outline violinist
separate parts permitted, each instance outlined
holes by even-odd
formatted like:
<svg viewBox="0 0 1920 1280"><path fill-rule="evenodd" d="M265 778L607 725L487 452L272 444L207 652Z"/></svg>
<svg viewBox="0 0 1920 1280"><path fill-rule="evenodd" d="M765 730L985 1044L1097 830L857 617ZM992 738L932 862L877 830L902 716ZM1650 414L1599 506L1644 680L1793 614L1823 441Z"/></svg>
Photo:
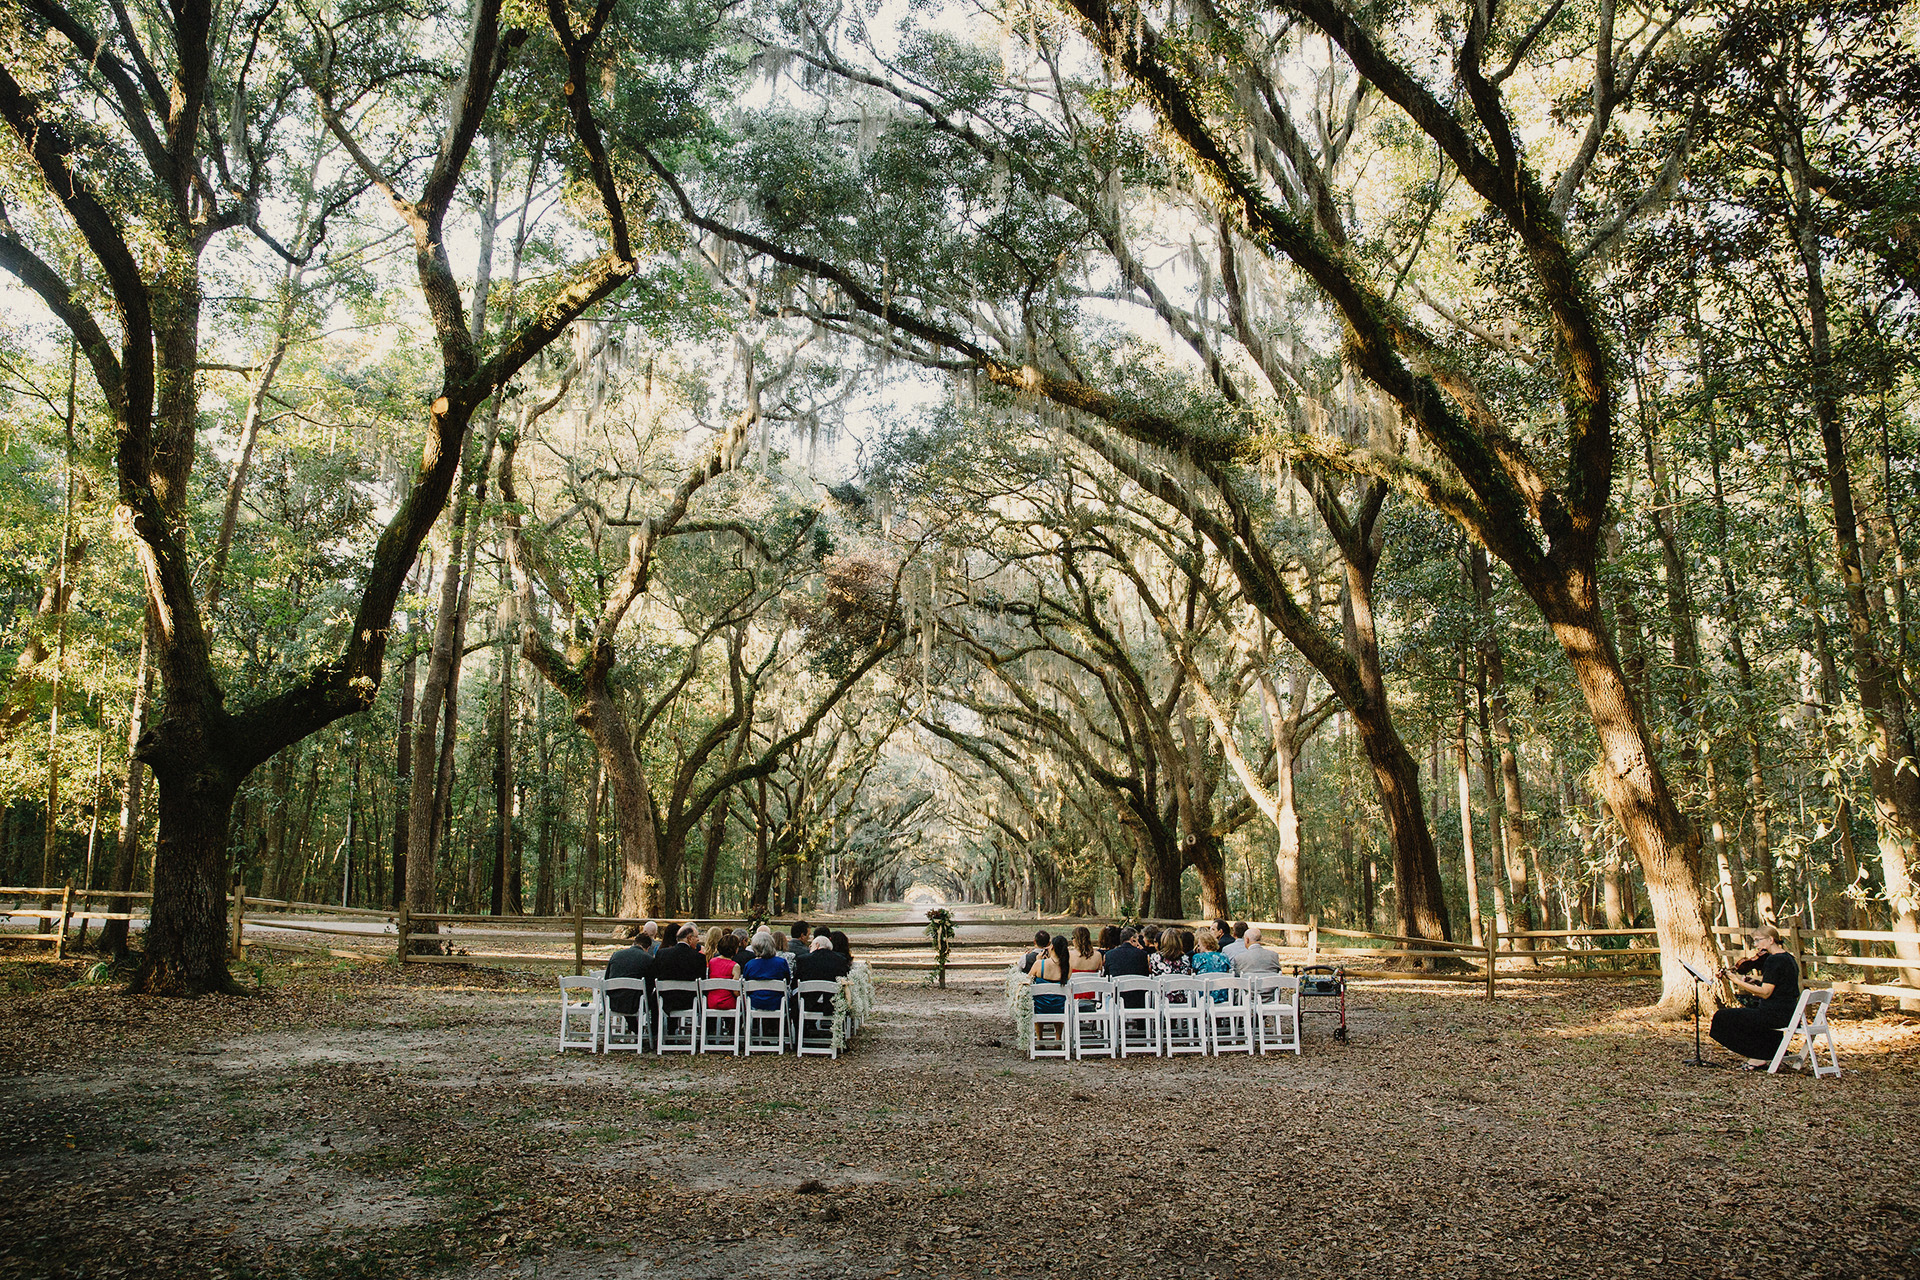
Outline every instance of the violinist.
<svg viewBox="0 0 1920 1280"><path fill-rule="evenodd" d="M1729 980L1737 992L1757 999L1747 1007L1721 1009L1714 1016L1710 1030L1711 1037L1730 1050L1745 1057L1747 1070L1763 1070L1769 1067L1798 1003L1800 989L1799 970L1795 958L1782 947L1778 930L1768 925L1751 931L1754 950L1730 971L1722 969L1720 976Z"/></svg>

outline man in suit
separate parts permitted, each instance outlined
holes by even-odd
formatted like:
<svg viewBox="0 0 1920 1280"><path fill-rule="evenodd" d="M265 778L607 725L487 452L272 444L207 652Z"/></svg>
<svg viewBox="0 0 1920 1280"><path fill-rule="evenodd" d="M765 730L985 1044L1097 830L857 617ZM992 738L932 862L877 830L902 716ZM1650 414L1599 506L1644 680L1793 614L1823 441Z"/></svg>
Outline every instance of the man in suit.
<svg viewBox="0 0 1920 1280"><path fill-rule="evenodd" d="M1243 977L1259 974L1283 972L1277 953L1261 944L1262 932L1258 927L1249 927L1246 931L1243 948L1233 957L1235 973Z"/></svg>
<svg viewBox="0 0 1920 1280"><path fill-rule="evenodd" d="M807 954L797 959L793 967L795 983L822 981L832 982L849 974L852 962L846 955L834 949L829 935L823 931L813 941ZM808 994L806 1007L810 1012L823 1013L832 1011L830 997Z"/></svg>
<svg viewBox="0 0 1920 1280"><path fill-rule="evenodd" d="M1139 931L1130 927L1123 930L1121 943L1104 953L1101 973L1108 978L1151 976L1147 952L1139 946ZM1123 994L1123 1006L1138 1007L1144 1003L1144 995L1136 992Z"/></svg>
<svg viewBox="0 0 1920 1280"><path fill-rule="evenodd" d="M1235 922L1231 928L1231 942L1223 939L1222 954L1231 962L1235 963L1237 968L1238 958L1245 946L1245 936L1248 932L1249 927L1246 922Z"/></svg>
<svg viewBox="0 0 1920 1280"><path fill-rule="evenodd" d="M809 953L811 946L811 927L806 919L795 919L791 930L787 950L794 962Z"/></svg>
<svg viewBox="0 0 1920 1280"><path fill-rule="evenodd" d="M662 947L653 959L652 980L656 983L663 981L697 981L707 976L707 961L697 948L698 930L693 924L680 927L675 945ZM690 993L674 992L661 996L663 1009L676 1011L692 1008L694 996Z"/></svg>
<svg viewBox="0 0 1920 1280"><path fill-rule="evenodd" d="M631 944L615 952L609 959L604 976L608 978L650 978L653 968L653 955L641 930L630 927L626 933ZM618 990L608 994L608 1006L611 1013L625 1016L629 1030L638 1011L644 991Z"/></svg>

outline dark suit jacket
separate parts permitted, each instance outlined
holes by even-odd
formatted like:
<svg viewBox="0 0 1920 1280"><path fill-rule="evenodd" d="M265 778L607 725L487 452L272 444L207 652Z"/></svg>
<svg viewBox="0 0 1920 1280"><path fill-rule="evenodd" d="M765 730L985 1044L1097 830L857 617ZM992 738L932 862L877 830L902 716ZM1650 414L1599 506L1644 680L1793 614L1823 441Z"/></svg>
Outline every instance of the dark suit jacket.
<svg viewBox="0 0 1920 1280"><path fill-rule="evenodd" d="M663 946L654 958L651 977L654 982L667 981L697 981L707 977L707 961L697 949L678 943L671 946ZM680 993L670 993L662 997L663 1007L677 1010L691 1008L693 1001L691 995Z"/></svg>
<svg viewBox="0 0 1920 1280"><path fill-rule="evenodd" d="M1105 952L1102 972L1107 978L1151 976L1151 971L1147 953L1135 944L1123 943ZM1131 993L1123 996L1123 1006L1138 1007L1144 1003L1144 996L1138 993Z"/></svg>
<svg viewBox="0 0 1920 1280"><path fill-rule="evenodd" d="M850 973L851 961L836 950L811 951L794 963L794 978L796 982L821 981L834 981ZM831 1003L829 997L807 996L809 1011L823 1013L831 1011Z"/></svg>
<svg viewBox="0 0 1920 1280"><path fill-rule="evenodd" d="M651 953L642 945L635 945L615 952L610 958L604 974L605 978L635 978L646 979L652 975L654 962ZM642 993L635 991L615 991L608 996L608 1007L613 1013L631 1016L637 1013Z"/></svg>

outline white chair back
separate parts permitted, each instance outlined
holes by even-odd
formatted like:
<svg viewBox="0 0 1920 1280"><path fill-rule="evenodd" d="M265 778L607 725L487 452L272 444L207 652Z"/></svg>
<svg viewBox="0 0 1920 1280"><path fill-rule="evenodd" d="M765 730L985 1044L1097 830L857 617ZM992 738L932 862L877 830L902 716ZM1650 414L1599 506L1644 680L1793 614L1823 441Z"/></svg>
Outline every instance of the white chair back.
<svg viewBox="0 0 1920 1280"><path fill-rule="evenodd" d="M609 978L602 980L603 994L606 1000L602 1038L603 1052L626 1050L638 1052L643 1050L650 1030L651 1010L646 994L646 981L640 978ZM617 1013L612 1009L612 997L619 992L637 992L636 1012L630 1016Z"/></svg>
<svg viewBox="0 0 1920 1280"><path fill-rule="evenodd" d="M1255 974L1249 977L1254 1044L1260 1053L1289 1050L1300 1055L1299 1006L1299 976L1279 974Z"/></svg>
<svg viewBox="0 0 1920 1280"><path fill-rule="evenodd" d="M1068 1007L1072 1015L1070 1031L1074 1056L1078 1059L1094 1056L1114 1057L1119 1052L1114 1021L1115 998L1113 981L1089 974L1080 974L1070 977Z"/></svg>
<svg viewBox="0 0 1920 1280"><path fill-rule="evenodd" d="M583 1048L590 1052L599 1052L604 1008L603 978L593 975L561 975L558 980L562 1004L559 1037L559 1050L564 1053L568 1048Z"/></svg>
<svg viewBox="0 0 1920 1280"><path fill-rule="evenodd" d="M1208 974L1204 979L1209 1039L1214 1055L1230 1052L1255 1053L1251 1007L1251 988L1249 979L1225 974Z"/></svg>
<svg viewBox="0 0 1920 1280"><path fill-rule="evenodd" d="M1169 1057L1184 1054L1205 1055L1208 1050L1208 1016L1201 1006L1205 996L1204 986L1198 977L1184 975L1170 975L1159 978L1163 1050Z"/></svg>
<svg viewBox="0 0 1920 1280"><path fill-rule="evenodd" d="M833 1011L833 1002L839 990L836 981L804 981L796 984L793 995L796 1013L796 1056L838 1056L833 1043L836 1015Z"/></svg>
<svg viewBox="0 0 1920 1280"><path fill-rule="evenodd" d="M1030 1060L1042 1057L1071 1058L1071 1025L1073 1014L1066 984L1034 981L1030 985L1033 1008L1029 1046ZM1050 997L1060 1002L1058 1011L1041 1012L1040 1002Z"/></svg>
<svg viewBox="0 0 1920 1280"><path fill-rule="evenodd" d="M1796 1034L1801 1035L1802 1043L1794 1065L1797 1070L1810 1066L1816 1079L1828 1075L1839 1076L1840 1070L1832 1032L1828 1024L1828 1011L1834 992L1830 989L1803 988L1792 1019L1782 1034L1781 1041L1768 1068L1769 1074L1777 1073ZM1823 1041L1826 1049L1827 1061L1823 1063L1818 1050Z"/></svg>
<svg viewBox="0 0 1920 1280"><path fill-rule="evenodd" d="M744 1045L746 1054L764 1053L783 1054L786 1046L788 1022L788 988L786 983L778 980L745 981L743 988L744 999L742 1005L746 1021ZM772 996L772 1008L761 1008L754 1000L755 995Z"/></svg>
<svg viewBox="0 0 1920 1280"><path fill-rule="evenodd" d="M709 978L700 980L698 1030L701 1052L720 1052L740 1055L743 1050L745 1017L741 1008L744 983L739 979L723 979ZM722 1007L713 1007L714 997L721 997Z"/></svg>
<svg viewBox="0 0 1920 1280"><path fill-rule="evenodd" d="M1118 1006L1114 1011L1119 1026L1120 1057L1142 1054L1160 1056L1162 1050L1159 984L1155 978L1132 976L1116 978L1113 984Z"/></svg>
<svg viewBox="0 0 1920 1280"><path fill-rule="evenodd" d="M656 1014L654 1032L655 1054L679 1053L696 1054L699 1050L699 982L695 980L660 980L653 983ZM669 1004L679 1006L684 998L684 1007L670 1008Z"/></svg>

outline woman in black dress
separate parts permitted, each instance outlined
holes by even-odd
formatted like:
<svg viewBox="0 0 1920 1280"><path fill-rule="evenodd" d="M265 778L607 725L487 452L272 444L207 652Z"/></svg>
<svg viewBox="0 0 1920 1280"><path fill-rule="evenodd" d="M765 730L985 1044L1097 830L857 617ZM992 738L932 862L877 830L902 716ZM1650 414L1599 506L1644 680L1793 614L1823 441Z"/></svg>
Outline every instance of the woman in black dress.
<svg viewBox="0 0 1920 1280"><path fill-rule="evenodd" d="M1747 1007L1725 1008L1714 1014L1710 1030L1711 1037L1731 1051L1747 1058L1746 1069L1755 1070L1768 1068L1797 1007L1800 993L1799 971L1795 958L1782 947L1778 931L1769 926L1752 931L1757 971L1747 976L1722 970L1738 991L1758 997L1758 1002ZM1742 971L1756 968L1743 960Z"/></svg>

